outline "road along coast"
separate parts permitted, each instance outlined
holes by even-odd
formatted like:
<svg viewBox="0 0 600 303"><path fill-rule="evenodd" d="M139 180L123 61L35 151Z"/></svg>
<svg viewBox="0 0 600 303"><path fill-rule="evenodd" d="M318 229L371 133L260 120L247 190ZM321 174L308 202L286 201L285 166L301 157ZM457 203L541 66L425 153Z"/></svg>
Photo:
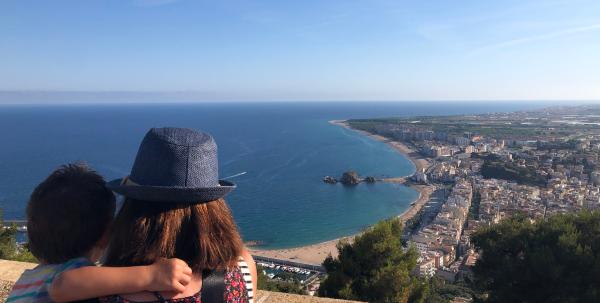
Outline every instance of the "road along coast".
<svg viewBox="0 0 600 303"><path fill-rule="evenodd" d="M254 255L309 264L320 265L327 256L331 254L335 258L338 254L336 246L338 242L343 241L352 242L355 236L362 234L358 233L353 235L315 244L293 248L268 250L254 249L250 246L250 252ZM428 160L421 156L415 151L401 142L393 141L381 136L369 133L364 131L352 129L344 120L329 121L331 124L347 128L379 141L384 142L409 159L414 164L417 171L421 171L428 168L430 164ZM416 185L410 184L411 187L419 192L419 197L408 209L397 217L404 222L414 216L423 206L428 200L434 188L428 185ZM395 182L404 183L406 178L388 178L385 182Z"/></svg>

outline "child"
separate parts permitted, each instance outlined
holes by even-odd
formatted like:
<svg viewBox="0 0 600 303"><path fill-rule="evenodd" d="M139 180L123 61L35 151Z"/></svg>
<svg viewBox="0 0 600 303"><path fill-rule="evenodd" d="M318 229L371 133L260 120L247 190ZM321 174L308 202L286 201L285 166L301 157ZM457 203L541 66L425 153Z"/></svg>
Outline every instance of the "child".
<svg viewBox="0 0 600 303"><path fill-rule="evenodd" d="M191 270L183 261L176 259L163 259L152 265L120 268L98 267L93 265L102 255L107 242L107 232L115 211L115 198L112 192L106 188L103 178L85 165L71 164L60 167L34 189L27 207L29 248L41 264L35 268L24 272L15 285L6 302L11 303L66 301L82 300L112 294L145 291L181 291L191 278ZM63 282L60 274L67 271L70 278ZM79 281L74 285L72 277L77 277Z"/></svg>

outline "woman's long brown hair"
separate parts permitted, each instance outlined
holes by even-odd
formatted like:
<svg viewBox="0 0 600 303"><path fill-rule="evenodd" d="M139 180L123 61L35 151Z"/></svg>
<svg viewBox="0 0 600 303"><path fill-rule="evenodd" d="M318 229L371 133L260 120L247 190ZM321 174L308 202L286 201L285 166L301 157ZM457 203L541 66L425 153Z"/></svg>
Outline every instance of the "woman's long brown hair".
<svg viewBox="0 0 600 303"><path fill-rule="evenodd" d="M242 241L230 210L225 201L221 199L206 203L194 204L179 204L141 201L126 199L114 222L105 264L109 266L122 266L145 265L151 264L160 258L178 258L187 262L194 272L200 272L204 270L223 269L227 267L235 266L243 248Z"/></svg>

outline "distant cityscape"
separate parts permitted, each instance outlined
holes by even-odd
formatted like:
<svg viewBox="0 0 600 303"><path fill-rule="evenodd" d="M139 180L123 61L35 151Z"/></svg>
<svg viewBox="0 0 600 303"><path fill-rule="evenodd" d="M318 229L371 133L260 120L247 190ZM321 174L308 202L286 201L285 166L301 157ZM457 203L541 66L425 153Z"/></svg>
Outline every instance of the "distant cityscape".
<svg viewBox="0 0 600 303"><path fill-rule="evenodd" d="M585 209L593 210L600 208L600 106L580 106L576 107L556 107L535 111L461 116L370 119L348 120L348 124L353 128L405 143L430 160L431 165L416 172L411 178L414 183L429 185L435 187L435 192L415 217L407 222L405 229L405 239L408 245L415 245L420 255L414 273L422 277L437 276L451 282L460 281L470 277L479 255L470 241L470 236L480 227L495 224L518 213L527 215L534 222L555 214L576 212Z"/></svg>

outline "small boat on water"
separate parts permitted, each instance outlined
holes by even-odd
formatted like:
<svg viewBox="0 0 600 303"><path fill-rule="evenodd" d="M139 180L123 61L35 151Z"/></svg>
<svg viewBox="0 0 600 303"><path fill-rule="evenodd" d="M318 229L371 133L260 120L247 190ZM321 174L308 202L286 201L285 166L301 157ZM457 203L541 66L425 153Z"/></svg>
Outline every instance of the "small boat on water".
<svg viewBox="0 0 600 303"><path fill-rule="evenodd" d="M415 202L413 202L409 205L414 206L416 204L416 200Z"/></svg>

